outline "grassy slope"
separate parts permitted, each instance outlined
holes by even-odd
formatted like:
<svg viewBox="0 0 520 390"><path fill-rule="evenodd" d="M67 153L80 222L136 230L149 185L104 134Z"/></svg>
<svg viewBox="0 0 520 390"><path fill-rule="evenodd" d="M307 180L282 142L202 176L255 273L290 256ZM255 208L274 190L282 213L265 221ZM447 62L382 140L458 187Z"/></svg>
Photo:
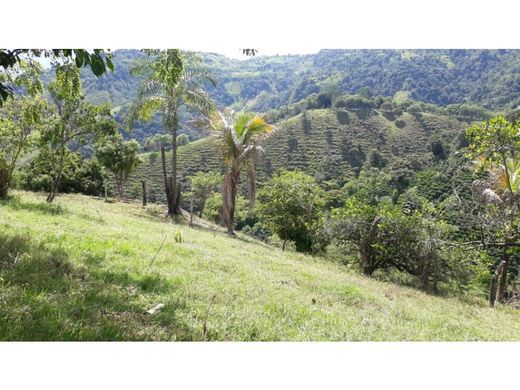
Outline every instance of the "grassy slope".
<svg viewBox="0 0 520 390"><path fill-rule="evenodd" d="M468 125L451 118L424 113L419 120L406 112L390 121L377 111L372 111L371 115L365 117L351 111L344 113L340 124L338 112L328 109L306 111L310 127L306 131L303 126L301 115L288 119L276 124L278 131L265 145L265 155L259 161L257 172L259 182L280 169L297 169L302 170L321 179L337 178L352 175L355 170L359 169L372 149L377 149L391 161L399 157L413 158L426 155L429 151L428 139L432 133L448 133L449 139L453 138ZM224 167L218 155L216 146L208 139L203 139L179 148L178 153L179 175L185 179L199 171L223 171ZM141 196L141 180L147 180L150 191L150 200L163 202L164 192L160 153L143 155L143 163L137 173L130 178L126 191L128 196L137 198ZM398 118L406 123L405 128L398 128L394 123ZM171 158L169 152L166 157L169 166ZM359 155L360 150L366 157Z"/></svg>
<svg viewBox="0 0 520 390"><path fill-rule="evenodd" d="M483 304L467 304L457 300L430 296L415 290L372 280L325 260L278 250L242 236L230 238L219 232L204 231L166 222L136 204L107 204L99 200L77 195L59 196L56 207L45 204L43 196L29 193L18 193L19 198L0 203L0 340L253 340L520 340L520 312L509 308L489 309ZM165 303L165 309L152 317L143 312L157 303ZM175 244L172 235L181 231L185 242ZM167 238L154 263L150 264L165 234Z"/></svg>

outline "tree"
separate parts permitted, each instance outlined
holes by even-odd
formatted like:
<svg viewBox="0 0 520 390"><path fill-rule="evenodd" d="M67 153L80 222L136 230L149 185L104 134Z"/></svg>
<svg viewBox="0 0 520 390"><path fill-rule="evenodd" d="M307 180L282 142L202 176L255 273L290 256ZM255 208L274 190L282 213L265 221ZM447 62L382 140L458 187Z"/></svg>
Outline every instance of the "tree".
<svg viewBox="0 0 520 390"><path fill-rule="evenodd" d="M81 93L81 82L78 68L69 64L58 67L56 71L56 78L49 84L48 88L54 113L42 130L40 140L40 152L50 164L52 183L47 199L48 202L52 202L58 193L63 174L63 170L68 156L71 152L70 148L76 149L90 141L95 141L102 135L114 134L117 128L117 124L111 116L109 105L97 106L84 102Z"/></svg>
<svg viewBox="0 0 520 390"><path fill-rule="evenodd" d="M488 172L490 181L477 180L472 183L472 188L480 201L486 206L484 212L488 218L481 219L487 226L481 226L481 231L489 231L493 246L501 247L502 253L502 260L497 270L500 270L498 285L498 290L492 285L490 289L490 304L494 307L495 300L504 303L507 290L507 279L510 262L510 252L512 247L520 245L516 242L520 237L520 232L518 231L519 221L520 201L518 196L520 187L520 164L519 160L520 146L520 121L510 122L500 115L487 121L470 126L465 133L469 143L469 157L474 158L477 168ZM504 241L500 243L496 243L497 236Z"/></svg>
<svg viewBox="0 0 520 390"><path fill-rule="evenodd" d="M298 252L310 252L317 243L317 237L315 233L319 230L325 201L324 192L317 184L314 178L298 171L284 171L274 176L271 182L267 184L259 193L258 215L263 223L271 230L280 237L283 242L283 250L288 240L294 241Z"/></svg>
<svg viewBox="0 0 520 390"><path fill-rule="evenodd" d="M349 199L342 208L334 210L325 228L327 234L334 243L342 245L353 245L359 253L359 263L365 275L370 276L377 270L386 270L393 269L414 276L423 289L438 292L440 282L455 282L462 289L480 269L481 264L477 261L479 254L446 241L446 237L452 228L435 217L435 210L426 199L417 194L415 190L404 195L397 206L387 201L374 205L369 205L355 198Z"/></svg>
<svg viewBox="0 0 520 390"><path fill-rule="evenodd" d="M222 189L223 202L222 211L222 220L229 234L233 234L235 206L237 191L237 186L240 174L243 169L247 169L250 211L254 206L254 202L256 195L256 179L254 159L257 154L264 151L259 144L272 134L275 128L258 115L254 113L242 113L236 114L231 111L223 113L217 112L209 118L209 127L213 129L216 141L219 145L221 154L227 168Z"/></svg>
<svg viewBox="0 0 520 390"><path fill-rule="evenodd" d="M0 159L5 171L0 180L0 197L5 197L11 184L14 171L18 160L30 144L31 140L31 134L41 126L44 120L43 117L47 109L47 105L44 99L39 96L33 97L29 95L22 97L16 97L5 103L0 112Z"/></svg>
<svg viewBox="0 0 520 390"><path fill-rule="evenodd" d="M208 196L204 205L204 209L201 215L206 219L216 224L220 223L221 217L221 211L223 202L222 193L215 192ZM245 221L248 215L248 203L246 198L239 195L236 200L236 206L235 217L233 223L235 227Z"/></svg>
<svg viewBox="0 0 520 390"><path fill-rule="evenodd" d="M80 193L98 196L102 193L104 181L102 167L96 159L87 159L78 153L68 151L65 160L59 188L59 193ZM50 191L52 187L52 178L49 174L52 170L52 165L46 153L39 153L27 163L22 166L20 170L19 181L21 188L31 191Z"/></svg>
<svg viewBox="0 0 520 390"><path fill-rule="evenodd" d="M130 109L127 120L127 126L130 130L137 119L150 121L154 112L160 112L164 128L169 130L171 136L172 154L171 188L166 188L167 200L170 214L180 214L180 196L177 181L177 133L179 125L179 109L184 106L194 109L207 116L215 108L211 99L204 89L205 85L209 83L215 86L215 83L201 59L191 54L186 56L176 49L148 51L152 59L139 64L133 68L133 74L143 75L144 79L139 88L136 99ZM165 178L165 183L169 182Z"/></svg>
<svg viewBox="0 0 520 390"><path fill-rule="evenodd" d="M171 141L171 137L167 134L154 134L153 136L149 137L145 140L144 150L147 151L155 151L155 152L160 150L162 145L164 147L167 152L170 148L171 144L170 139Z"/></svg>
<svg viewBox="0 0 520 390"><path fill-rule="evenodd" d="M177 145L180 146L184 146L189 144L190 143L190 139L188 135L186 134L179 134L181 135L177 136Z"/></svg>
<svg viewBox="0 0 520 390"><path fill-rule="evenodd" d="M222 175L216 172L198 172L193 176L191 178L191 190L195 203L200 215L202 215L206 201L210 195L218 191L221 185L222 181Z"/></svg>
<svg viewBox="0 0 520 390"><path fill-rule="evenodd" d="M47 58L51 58L55 63L60 62L67 62L73 60L75 65L79 68L89 66L94 74L98 77L110 70L115 70L112 62L110 53L106 53L101 49L95 49L90 52L84 49L54 49L50 50L36 49L12 49L14 50L0 49L0 66L4 69L5 75L17 67L24 64L28 64L32 67L36 67L39 65L34 59L43 56ZM13 88L0 76L0 108L6 100L13 95Z"/></svg>
<svg viewBox="0 0 520 390"><path fill-rule="evenodd" d="M332 107L334 107L336 100L342 95L341 81L338 77L333 79L329 79L324 82L320 85L320 92L325 93L330 99Z"/></svg>
<svg viewBox="0 0 520 390"><path fill-rule="evenodd" d="M391 184L391 176L378 168L369 168L362 170L357 178L347 182L342 189L345 197L354 197L368 204L375 205L384 199L392 199L396 197L396 189Z"/></svg>
<svg viewBox="0 0 520 390"><path fill-rule="evenodd" d="M130 174L134 172L141 163L139 156L140 144L134 139L127 141L123 141L123 139L119 134L115 136L103 139L96 147L95 156L102 166L113 175L116 185L117 191L119 198L123 198L124 194L124 186Z"/></svg>

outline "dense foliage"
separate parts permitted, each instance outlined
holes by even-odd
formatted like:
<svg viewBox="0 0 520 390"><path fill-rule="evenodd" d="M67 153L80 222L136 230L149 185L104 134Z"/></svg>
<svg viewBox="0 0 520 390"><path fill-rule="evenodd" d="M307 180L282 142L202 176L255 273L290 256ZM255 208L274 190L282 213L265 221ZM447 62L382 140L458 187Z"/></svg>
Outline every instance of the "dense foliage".
<svg viewBox="0 0 520 390"><path fill-rule="evenodd" d="M137 169L141 162L139 155L139 145L136 140L126 141L118 134L117 136L108 137L103 139L96 146L95 157L104 168L113 175L114 180L116 184L117 194L121 199L124 195L124 185L128 179L129 175Z"/></svg>
<svg viewBox="0 0 520 390"><path fill-rule="evenodd" d="M289 240L294 242L297 250L303 252L309 252L317 246L325 244L319 241L318 234L322 220L322 210L324 205L323 196L323 191L317 184L315 179L302 172L296 172L286 171L274 176L271 182L267 183L259 194L258 215L268 228L280 237L284 244Z"/></svg>

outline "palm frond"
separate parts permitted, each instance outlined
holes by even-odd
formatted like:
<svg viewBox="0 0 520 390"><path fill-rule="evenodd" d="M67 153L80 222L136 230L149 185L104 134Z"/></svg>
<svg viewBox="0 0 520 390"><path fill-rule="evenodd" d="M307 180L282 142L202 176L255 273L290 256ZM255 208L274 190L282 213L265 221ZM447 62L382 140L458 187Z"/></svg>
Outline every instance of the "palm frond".
<svg viewBox="0 0 520 390"><path fill-rule="evenodd" d="M127 114L126 123L126 127L129 131L133 128L135 121L139 120L148 121L152 119L154 113L164 107L165 100L164 96L160 95L154 95L150 96L147 96L137 100L131 105Z"/></svg>
<svg viewBox="0 0 520 390"><path fill-rule="evenodd" d="M193 89L186 89L184 92L184 99L187 105L194 108L198 109L203 115L208 115L214 110L215 106L213 101L206 91L201 88L197 88Z"/></svg>

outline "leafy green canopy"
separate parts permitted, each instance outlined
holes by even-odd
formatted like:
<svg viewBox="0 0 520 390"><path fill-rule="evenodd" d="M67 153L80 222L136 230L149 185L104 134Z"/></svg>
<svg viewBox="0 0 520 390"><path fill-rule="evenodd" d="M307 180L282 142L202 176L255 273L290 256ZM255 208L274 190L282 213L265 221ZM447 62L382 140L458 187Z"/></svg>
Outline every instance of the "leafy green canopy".
<svg viewBox="0 0 520 390"><path fill-rule="evenodd" d="M16 49L12 50L0 49L0 65L3 69L5 75L18 67L27 67L29 63L32 68L40 66L33 59L41 57L50 57L55 63L73 60L75 64L78 68L89 66L94 74L98 77L110 70L114 71L114 66L112 62L110 53L106 53L101 49L94 49L92 53L84 49L54 49L50 50L36 49ZM13 87L7 83L5 78L0 72L0 108L6 100L13 95ZM32 85L38 85L38 83Z"/></svg>
<svg viewBox="0 0 520 390"><path fill-rule="evenodd" d="M123 141L122 136L118 135L105 138L96 146L96 151L95 155L97 159L104 168L113 175L117 188L118 196L123 198L124 189L124 185L128 179L129 175L136 170L141 163L139 155L140 144L135 140Z"/></svg>
<svg viewBox="0 0 520 390"><path fill-rule="evenodd" d="M274 176L259 193L259 202L257 210L259 216L269 229L279 236L284 242L288 240L294 241L297 250L303 252L310 252L315 244L320 244L316 236L322 222L324 202L324 192L317 184L314 178L298 171L284 171Z"/></svg>

